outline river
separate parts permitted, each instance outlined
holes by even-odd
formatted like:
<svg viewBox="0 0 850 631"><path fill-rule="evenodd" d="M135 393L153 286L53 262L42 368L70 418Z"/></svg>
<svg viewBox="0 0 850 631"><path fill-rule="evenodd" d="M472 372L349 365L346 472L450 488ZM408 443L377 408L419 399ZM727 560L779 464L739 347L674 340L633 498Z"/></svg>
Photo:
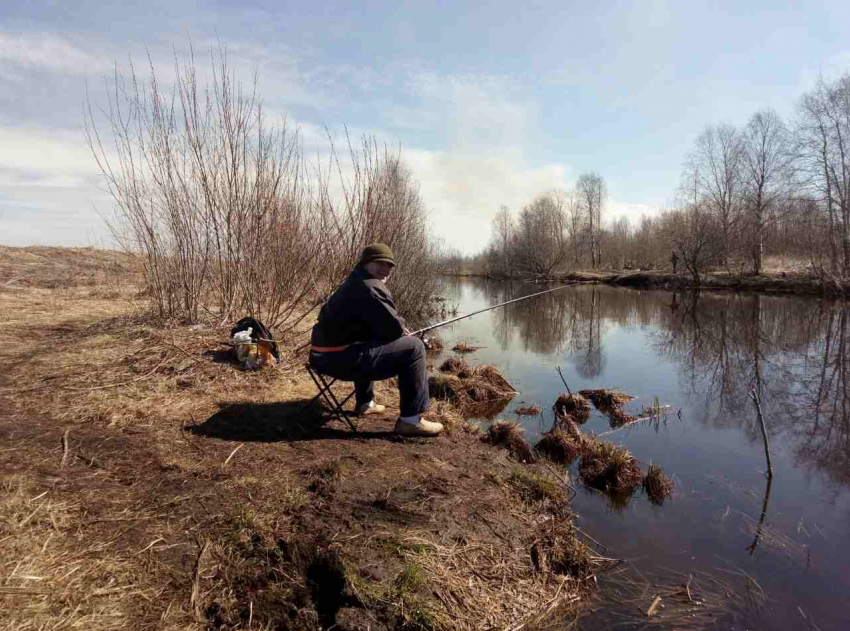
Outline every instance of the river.
<svg viewBox="0 0 850 631"><path fill-rule="evenodd" d="M617 388L638 398L625 407L633 415L654 401L671 407L661 418L620 429L605 438L627 446L644 468L653 461L675 480L675 494L661 506L652 505L641 491L624 503L613 503L600 493L584 488L574 475L578 493L573 502L579 527L606 547L605 555L627 560L626 569L600 578L599 601L580 622L581 629L642 628L641 614L653 601L654 584L683 584L695 575L729 593L729 606L709 615L667 624L668 628L696 628L714 622L714 629L850 629L850 388L847 381L850 356L850 307L846 303L807 298L721 293L690 294L584 285L572 287L472 317L440 331L447 357L457 341L483 348L466 357L471 364L494 363L520 392L498 416L520 420L531 443L552 425L552 404L564 388L555 366L560 366L571 389ZM462 314L541 290L539 285L471 279L445 279L443 294ZM774 476L768 487L764 445L751 392L758 393L770 442ZM595 411L581 431L599 434L612 431L607 418ZM513 410L529 404L543 408L541 416L518 417Z"/></svg>

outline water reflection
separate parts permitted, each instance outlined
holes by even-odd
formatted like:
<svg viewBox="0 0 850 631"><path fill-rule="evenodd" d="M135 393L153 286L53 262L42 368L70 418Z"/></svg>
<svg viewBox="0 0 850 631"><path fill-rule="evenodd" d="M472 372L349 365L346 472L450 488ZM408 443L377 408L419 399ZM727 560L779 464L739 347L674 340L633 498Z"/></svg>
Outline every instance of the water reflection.
<svg viewBox="0 0 850 631"><path fill-rule="evenodd" d="M592 380L605 372L610 350L623 362L616 349L606 348L606 333L616 328L630 331L643 327L657 356L677 367L681 389L693 399L700 423L708 427L740 429L750 441L762 441L750 392L755 392L760 399L769 434L791 440L798 463L822 472L837 486L850 485L850 393L848 387L848 308L847 303L771 296L624 290L600 286L581 286L555 292L489 312L493 338L503 351L518 345L524 352L566 358L581 377ZM475 279L467 283L491 305L541 290L536 285Z"/></svg>
<svg viewBox="0 0 850 631"><path fill-rule="evenodd" d="M848 402L848 303L810 298L627 290L600 285L573 287L498 309L461 323L448 334L486 347L470 358L475 363L498 363L522 393L518 398L545 408L537 426L521 420L530 439L549 428L552 404L564 389L554 366L561 366L571 389L618 387L640 398L625 411L633 415L655 398L674 407L668 417L611 430L605 417L595 412L581 429L625 445L645 467L651 460L677 479L674 497L661 508L650 505L641 491L628 501L607 501L589 488L574 499L585 530L610 547L612 555L628 559L640 573L665 567L684 575L719 568L756 579L770 597L766 622L756 617L739 620L735 628L797 628L848 629L845 586L850 578L850 530L850 406ZM537 285L462 281L450 297L466 312L540 291ZM776 472L772 481L765 479L766 461L753 394L760 400ZM588 628L611 628L602 621Z"/></svg>

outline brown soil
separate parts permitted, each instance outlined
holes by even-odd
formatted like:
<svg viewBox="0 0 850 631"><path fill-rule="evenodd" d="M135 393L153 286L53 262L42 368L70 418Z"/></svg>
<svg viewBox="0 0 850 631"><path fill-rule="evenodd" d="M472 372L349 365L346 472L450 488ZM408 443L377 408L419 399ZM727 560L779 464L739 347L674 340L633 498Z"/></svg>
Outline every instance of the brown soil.
<svg viewBox="0 0 850 631"><path fill-rule="evenodd" d="M0 286L0 315L7 338L0 350L0 404L5 412L0 418L0 552L4 569L0 604L10 628L161 629L375 629L529 627L576 604L600 563L577 539L562 482L543 465L523 465L506 450L487 444L449 403L435 403L432 417L445 421L448 431L437 439L400 440L391 431L399 407L392 382L378 383L377 398L389 407L385 415L361 417L354 433L308 404L316 389L288 347L281 368L254 372L239 371L227 342L229 324L196 328L156 326L146 320L132 283L63 285L60 293L43 279L37 286Z"/></svg>

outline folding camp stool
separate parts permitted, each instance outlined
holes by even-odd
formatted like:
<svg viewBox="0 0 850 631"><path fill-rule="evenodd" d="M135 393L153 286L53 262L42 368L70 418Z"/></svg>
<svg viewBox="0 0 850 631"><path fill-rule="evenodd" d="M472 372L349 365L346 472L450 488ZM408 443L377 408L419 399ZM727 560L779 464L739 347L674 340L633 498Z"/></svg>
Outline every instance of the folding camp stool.
<svg viewBox="0 0 850 631"><path fill-rule="evenodd" d="M351 430L357 432L357 427L343 408L348 401L355 394L356 390L352 392L340 402L330 388L338 380L318 371L307 362L304 366L313 380L319 392L309 403L305 408L310 407L318 398L322 396L331 409L331 413L342 422L347 423Z"/></svg>

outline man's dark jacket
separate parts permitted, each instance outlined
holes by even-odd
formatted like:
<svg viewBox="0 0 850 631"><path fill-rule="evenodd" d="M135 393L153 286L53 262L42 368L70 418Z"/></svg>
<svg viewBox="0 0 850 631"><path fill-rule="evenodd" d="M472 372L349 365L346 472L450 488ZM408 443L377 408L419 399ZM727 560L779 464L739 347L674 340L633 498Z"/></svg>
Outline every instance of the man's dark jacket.
<svg viewBox="0 0 850 631"><path fill-rule="evenodd" d="M404 335L405 325L403 318L398 315L390 292L381 280L370 276L364 267L359 267L353 271L343 285L339 287L321 309L318 320L312 331L311 344L318 347L334 347L347 345L359 341L372 341L387 342L395 340Z"/></svg>

